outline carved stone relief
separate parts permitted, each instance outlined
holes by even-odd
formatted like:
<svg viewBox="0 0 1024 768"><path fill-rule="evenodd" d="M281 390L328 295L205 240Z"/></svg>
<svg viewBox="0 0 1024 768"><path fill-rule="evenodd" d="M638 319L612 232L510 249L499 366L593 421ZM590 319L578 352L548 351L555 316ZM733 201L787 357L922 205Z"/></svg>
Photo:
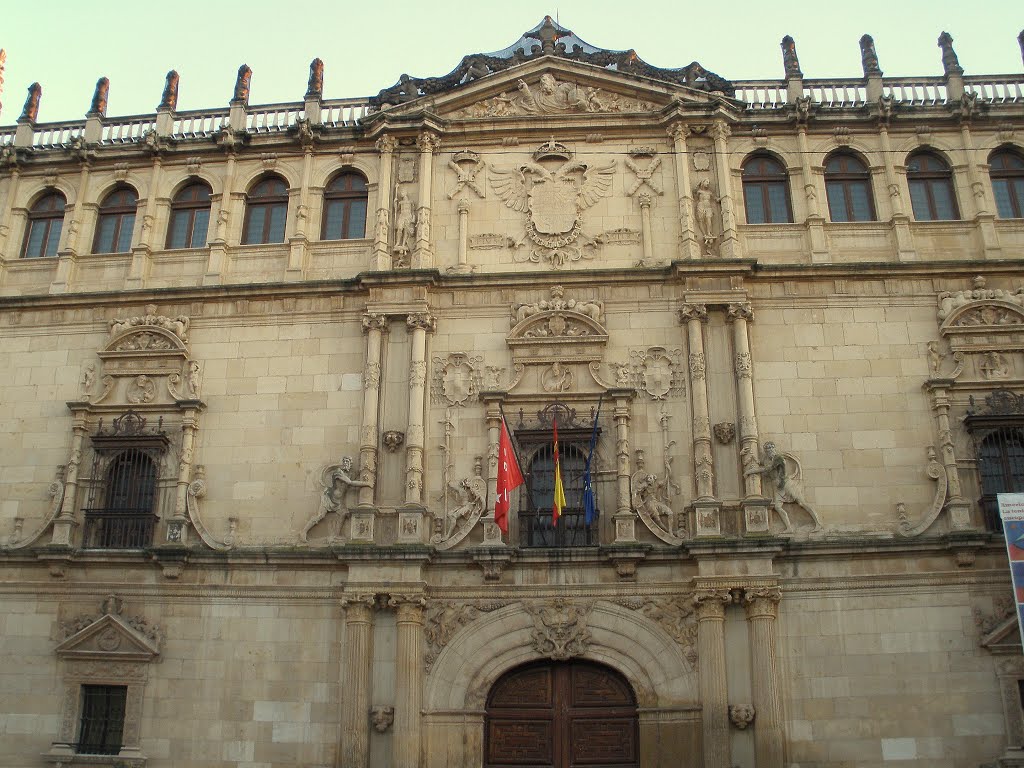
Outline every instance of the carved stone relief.
<svg viewBox="0 0 1024 768"><path fill-rule="evenodd" d="M483 614L488 613L508 605L512 601L482 601L447 600L443 601L430 601L424 614L424 628L423 632L426 649L424 660L425 668L428 673L441 652L458 632Z"/></svg>
<svg viewBox="0 0 1024 768"><path fill-rule="evenodd" d="M648 112L654 109L654 105L645 101L629 98L597 88L578 85L558 80L549 73L543 73L536 85L530 85L521 79L517 81L517 92L511 95L507 91L453 113L455 117L468 118L584 113Z"/></svg>
<svg viewBox="0 0 1024 768"><path fill-rule="evenodd" d="M663 195L664 193L659 182L655 181L654 175L661 165L661 159L654 148L648 147L638 147L630 150L624 164L635 176L635 180L626 191L628 196L634 196L641 188L645 186L656 195ZM645 165L640 165L641 161L645 161Z"/></svg>
<svg viewBox="0 0 1024 768"><path fill-rule="evenodd" d="M431 386L431 397L433 402L446 404L450 406L462 406L477 399L481 386L483 371L483 356L464 353L452 353L445 357L435 356Z"/></svg>
<svg viewBox="0 0 1024 768"><path fill-rule="evenodd" d="M566 367L560 362L556 361L550 366L542 371L540 376L541 388L546 392L557 394L568 391L573 389L575 384L575 376L571 369Z"/></svg>
<svg viewBox="0 0 1024 768"><path fill-rule="evenodd" d="M668 451L674 443L668 442L666 437L665 453L666 451L665 476L661 477L647 469L643 450L637 449L636 454L636 470L630 478L631 505L634 511L648 529L664 542L673 546L684 544L686 535L685 521L681 516L677 518L670 505L672 491L679 492L671 477L671 460L668 456Z"/></svg>
<svg viewBox="0 0 1024 768"><path fill-rule="evenodd" d="M944 507L948 491L948 479L943 467L938 461L935 446L928 446L926 450L927 464L925 471L926 475L936 482L936 486L933 500L928 510L917 523L911 523L907 514L906 505L902 502L897 502L897 512L898 522L897 533L903 536L911 537L921 534L932 525Z"/></svg>
<svg viewBox="0 0 1024 768"><path fill-rule="evenodd" d="M685 595L678 597L665 596L646 598L626 598L614 601L622 606L638 612L658 623L681 648L692 669L697 667L697 623L694 605L691 597Z"/></svg>
<svg viewBox="0 0 1024 768"><path fill-rule="evenodd" d="M750 452L744 451L744 475L761 474L766 478L766 485L772 492L772 507L779 515L787 533L792 532L793 528L790 518L784 507L784 503L792 503L802 507L812 518L814 523L813 532L823 529L822 523L817 513L805 497L801 484L802 469L800 463L792 454L779 452L773 442L768 441L763 444L763 458L759 464Z"/></svg>
<svg viewBox="0 0 1024 768"><path fill-rule="evenodd" d="M480 519L485 509L487 493L487 482L482 476L482 457L476 457L474 465L474 473L472 477L464 478L457 483L449 483L445 493L453 495L458 503L454 508L449 508L446 500L444 516L435 519L435 530L431 538L431 543L440 550L447 550L454 546L467 536Z"/></svg>
<svg viewBox="0 0 1024 768"><path fill-rule="evenodd" d="M452 199L467 187L481 198L485 198L485 191L477 177L486 165L478 153L468 150L463 150L453 154L448 164L450 169L455 172L456 176L455 186L449 194L447 198Z"/></svg>
<svg viewBox="0 0 1024 768"><path fill-rule="evenodd" d="M562 661L585 654L593 638L587 627L587 620L591 607L590 603L573 603L560 597L538 604L529 603L524 606L534 621L532 640L534 650L542 656L558 661Z"/></svg>
<svg viewBox="0 0 1024 768"><path fill-rule="evenodd" d="M321 474L320 483L322 489L316 514L308 521L299 535L299 541L306 544L310 531L326 517L327 513L336 513L337 517L329 540L338 539L342 535L341 527L349 511L347 504L348 493L352 488L371 487L371 482L356 479L352 459L346 455L339 463L325 467Z"/></svg>
<svg viewBox="0 0 1024 768"><path fill-rule="evenodd" d="M645 349L629 351L630 364L613 364L616 374L616 386L627 387L647 394L653 400L662 400L685 392L685 373L682 366L682 351L676 348L652 347Z"/></svg>
<svg viewBox="0 0 1024 768"><path fill-rule="evenodd" d="M507 208L527 214L526 231L514 244L517 261L538 263L543 261L556 270L575 261L592 258L600 243L582 231L582 214L609 193L616 166L614 159L603 165L596 165L573 159L573 152L566 146L552 140L539 147L533 154L533 161L521 163L512 168L491 167L491 186Z"/></svg>

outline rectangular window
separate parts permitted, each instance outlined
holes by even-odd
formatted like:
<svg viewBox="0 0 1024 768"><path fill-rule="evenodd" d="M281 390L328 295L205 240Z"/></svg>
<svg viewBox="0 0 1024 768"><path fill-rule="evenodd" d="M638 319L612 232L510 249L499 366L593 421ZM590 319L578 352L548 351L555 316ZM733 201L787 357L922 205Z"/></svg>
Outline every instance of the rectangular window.
<svg viewBox="0 0 1024 768"><path fill-rule="evenodd" d="M95 685L83 685L80 729L77 750L79 754L116 755L121 751L127 694L127 686Z"/></svg>
<svg viewBox="0 0 1024 768"><path fill-rule="evenodd" d="M135 223L135 213L123 215L115 252L120 253L125 253L130 251L134 225Z"/></svg>

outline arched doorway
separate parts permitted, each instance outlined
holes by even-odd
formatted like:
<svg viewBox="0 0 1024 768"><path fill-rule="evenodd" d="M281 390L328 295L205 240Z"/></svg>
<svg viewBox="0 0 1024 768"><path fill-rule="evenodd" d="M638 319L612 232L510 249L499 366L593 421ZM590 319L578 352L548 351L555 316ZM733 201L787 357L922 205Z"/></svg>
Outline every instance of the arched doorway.
<svg viewBox="0 0 1024 768"><path fill-rule="evenodd" d="M639 768L637 703L632 688L623 676L605 665L576 660L568 662L538 662L515 668L504 675L494 684L488 697L485 724L485 768L517 768L522 765L540 768L574 768L581 766L608 768Z"/></svg>

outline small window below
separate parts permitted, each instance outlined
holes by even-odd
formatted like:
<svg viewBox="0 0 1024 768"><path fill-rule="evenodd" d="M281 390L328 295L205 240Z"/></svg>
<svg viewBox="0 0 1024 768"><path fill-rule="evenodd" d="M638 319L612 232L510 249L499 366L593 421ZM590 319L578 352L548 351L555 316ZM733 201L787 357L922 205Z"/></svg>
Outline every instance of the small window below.
<svg viewBox="0 0 1024 768"><path fill-rule="evenodd" d="M82 685L81 717L76 752L80 754L99 755L117 755L122 747L128 686L110 685Z"/></svg>
<svg viewBox="0 0 1024 768"><path fill-rule="evenodd" d="M1024 157L1011 150L999 150L990 157L990 174L997 206L999 218L1024 218Z"/></svg>
<svg viewBox="0 0 1024 768"><path fill-rule="evenodd" d="M848 153L836 153L829 157L825 165L825 178L830 217L833 222L859 222L875 220L875 212L868 169L860 159Z"/></svg>
<svg viewBox="0 0 1024 768"><path fill-rule="evenodd" d="M352 172L343 172L334 178L327 186L324 193L323 221L321 238L325 240L356 239L365 237L365 227L367 211L367 191L366 180L359 174Z"/></svg>
<svg viewBox="0 0 1024 768"><path fill-rule="evenodd" d="M747 224L792 223L792 216L788 184L788 174L782 164L772 157L764 155L756 155L745 162L742 173L743 189Z"/></svg>
<svg viewBox="0 0 1024 768"><path fill-rule="evenodd" d="M277 177L271 177L258 182L247 195L246 209L242 237L242 244L267 244L284 242L288 203L288 192L284 181Z"/></svg>
<svg viewBox="0 0 1024 768"><path fill-rule="evenodd" d="M137 196L134 190L128 187L120 187L109 194L100 205L93 247L93 252L98 254L113 253L126 253L130 251L137 207Z"/></svg>
<svg viewBox="0 0 1024 768"><path fill-rule="evenodd" d="M907 177L914 216L917 221L959 220L959 213L954 192L951 169L942 158L932 152L921 152L911 156L907 162Z"/></svg>
<svg viewBox="0 0 1024 768"><path fill-rule="evenodd" d="M205 183L195 182L184 187L175 197L171 205L171 211L166 248L173 249L201 248L206 245L211 206L210 189Z"/></svg>
<svg viewBox="0 0 1024 768"><path fill-rule="evenodd" d="M59 192L51 191L36 201L29 211L26 234L23 243L21 256L25 258L48 257L56 255L61 235L66 203L64 196Z"/></svg>
<svg viewBox="0 0 1024 768"><path fill-rule="evenodd" d="M596 526L587 526L582 501L587 446L560 441L559 462L567 506L563 508L557 524L553 524L554 470L553 444L542 446L529 458L528 493L520 493L521 505L519 516L521 545L525 547L570 547L587 546L597 543Z"/></svg>

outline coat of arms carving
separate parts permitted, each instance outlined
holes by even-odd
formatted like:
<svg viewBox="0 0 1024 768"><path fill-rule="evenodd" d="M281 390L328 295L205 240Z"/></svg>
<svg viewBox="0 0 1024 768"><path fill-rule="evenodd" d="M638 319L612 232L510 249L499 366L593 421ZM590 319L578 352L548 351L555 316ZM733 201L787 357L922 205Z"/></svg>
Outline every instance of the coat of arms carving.
<svg viewBox="0 0 1024 768"><path fill-rule="evenodd" d="M434 358L434 374L431 386L431 394L434 402L455 406L463 405L476 397L480 389L483 358L463 353L453 353L444 358L438 357Z"/></svg>
<svg viewBox="0 0 1024 768"><path fill-rule="evenodd" d="M566 146L552 140L541 146L533 155L533 162L522 163L510 169L492 168L491 181L495 191L508 208L529 214L525 233L513 246L518 261L547 262L555 269L579 260L592 258L600 242L582 232L582 214L610 191L616 165L614 160L602 165L590 164L573 158L572 153Z"/></svg>

